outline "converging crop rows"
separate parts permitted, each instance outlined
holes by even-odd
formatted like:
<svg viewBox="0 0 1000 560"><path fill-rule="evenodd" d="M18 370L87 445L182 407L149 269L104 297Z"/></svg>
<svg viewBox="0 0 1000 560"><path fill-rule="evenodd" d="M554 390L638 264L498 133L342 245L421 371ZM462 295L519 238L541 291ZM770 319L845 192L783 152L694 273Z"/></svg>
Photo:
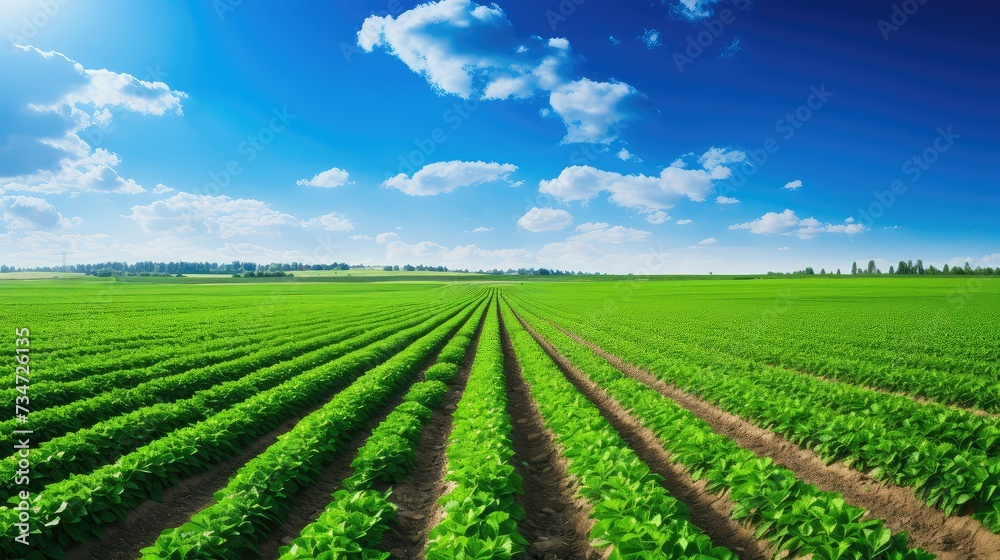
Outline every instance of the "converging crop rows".
<svg viewBox="0 0 1000 560"><path fill-rule="evenodd" d="M1000 555L1000 440L995 361L996 349L926 333L918 323L898 322L914 336L873 338L867 329L820 328L810 322L821 311L804 292L802 308L775 304L752 288L734 287L728 297L743 299L732 314L709 305L703 284L628 287L601 282L528 284L450 284L193 286L178 300L159 298L155 287L113 302L126 325L145 324L143 330L96 328L92 315L62 315L53 301L13 308L12 321L32 325L31 413L27 423L0 418L5 435L30 428L30 450L0 456L0 557L32 559L307 559L638 558L991 559ZM960 309L941 320L970 330L969 339L996 337L968 327ZM13 403L13 388L0 390Z"/></svg>

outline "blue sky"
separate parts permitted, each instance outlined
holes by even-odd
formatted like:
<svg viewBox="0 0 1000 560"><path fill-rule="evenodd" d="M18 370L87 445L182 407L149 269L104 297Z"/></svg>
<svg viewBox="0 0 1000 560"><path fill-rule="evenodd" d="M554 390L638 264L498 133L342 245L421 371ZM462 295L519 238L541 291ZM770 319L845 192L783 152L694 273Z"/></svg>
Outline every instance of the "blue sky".
<svg viewBox="0 0 1000 560"><path fill-rule="evenodd" d="M266 3L96 0L11 0L0 17L0 219L0 263L39 266L106 260L234 260L446 265L453 268L540 267L609 272L718 273L841 267L875 258L883 269L900 260L1000 265L995 169L1000 151L1000 67L994 22L1000 10L979 2L669 0L637 3L590 0L477 2L460 0Z"/></svg>

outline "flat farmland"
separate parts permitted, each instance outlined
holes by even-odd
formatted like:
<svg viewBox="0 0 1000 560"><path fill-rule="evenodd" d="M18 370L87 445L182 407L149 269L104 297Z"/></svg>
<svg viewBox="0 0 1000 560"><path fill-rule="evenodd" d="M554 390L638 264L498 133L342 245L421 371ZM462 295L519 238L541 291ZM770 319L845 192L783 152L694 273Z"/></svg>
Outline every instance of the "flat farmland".
<svg viewBox="0 0 1000 560"><path fill-rule="evenodd" d="M562 558L637 558L992 559L1000 547L1000 281L975 277L900 278L684 279L621 277L527 281L476 275L461 283L428 277L406 282L220 281L211 283L20 280L0 283L7 376L0 419L7 447L0 455L0 557L37 559Z"/></svg>

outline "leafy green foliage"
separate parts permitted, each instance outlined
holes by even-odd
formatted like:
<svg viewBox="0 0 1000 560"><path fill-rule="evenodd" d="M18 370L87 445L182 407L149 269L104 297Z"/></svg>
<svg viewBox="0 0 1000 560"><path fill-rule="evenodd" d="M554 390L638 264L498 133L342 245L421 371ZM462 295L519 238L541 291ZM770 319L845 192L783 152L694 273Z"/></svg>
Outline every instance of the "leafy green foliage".
<svg viewBox="0 0 1000 560"><path fill-rule="evenodd" d="M692 558L736 560L737 556L727 549L714 546L706 535L689 521L689 511L659 484L660 479L629 447L593 404L567 381L557 366L523 328L505 305L503 316L526 381L547 427L551 429L567 461L567 470L579 483L579 494L593 506L591 518L597 520L590 533L596 548L611 547L610 558Z"/></svg>
<svg viewBox="0 0 1000 560"><path fill-rule="evenodd" d="M444 507L444 518L429 532L426 553L427 560L486 558L514 558L528 544L517 531L517 522L524 517L524 511L515 501L515 496L521 492L521 480L511 463L513 455L510 419L506 411L507 402L499 324L495 309L492 305L482 329L478 348L464 395L458 404L453 419L453 430L449 438L446 481L453 483L453 489L440 498L439 503Z"/></svg>
<svg viewBox="0 0 1000 560"><path fill-rule="evenodd" d="M733 518L750 522L757 528L757 536L771 540L778 551L787 550L794 555L812 554L814 558L834 558L881 559L890 558L925 559L933 557L924 551L906 549L906 533L892 535L879 519L863 518L864 510L846 504L839 494L824 492L797 479L792 471L774 465L770 459L762 459L729 439L713 432L708 424L644 384L620 372L590 350L524 309L518 307L534 328L577 367L583 371L656 435L677 461L685 466L695 479L705 478L709 489L716 491L728 490L735 505ZM824 556L835 551L829 547L835 542L839 544L834 555Z"/></svg>

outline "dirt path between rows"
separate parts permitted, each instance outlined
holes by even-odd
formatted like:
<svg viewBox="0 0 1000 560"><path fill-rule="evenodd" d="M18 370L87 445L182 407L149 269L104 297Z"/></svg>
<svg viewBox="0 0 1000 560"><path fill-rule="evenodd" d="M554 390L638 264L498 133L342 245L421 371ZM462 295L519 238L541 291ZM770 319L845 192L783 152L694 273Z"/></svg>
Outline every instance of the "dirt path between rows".
<svg viewBox="0 0 1000 560"><path fill-rule="evenodd" d="M179 526L188 521L196 513L214 503L214 493L226 486L230 478L245 464L276 442L278 437L292 429L301 419L323 406L324 402L310 408L301 414L285 421L278 427L243 447L242 452L229 458L200 474L182 480L180 484L163 490L163 502L158 502L148 499L129 512L125 520L108 525L102 537L96 537L84 543L72 545L66 552L66 560L133 560L138 557L141 549L152 545L163 530Z"/></svg>
<svg viewBox="0 0 1000 560"><path fill-rule="evenodd" d="M811 377L832 383L850 385L882 394L910 399L920 404L941 406L952 410L995 419L1000 418L1000 414L984 410L936 400L932 398L903 391L893 390L864 384L854 383L786 366L769 363L764 364L772 368L778 368L793 372L800 375Z"/></svg>
<svg viewBox="0 0 1000 560"><path fill-rule="evenodd" d="M880 482L839 462L828 465L814 452L799 447L781 436L747 421L659 379L650 373L626 362L575 334L556 327L577 341L585 345L618 369L658 391L709 424L716 433L729 437L742 447L771 458L779 465L794 471L799 479L823 490L840 493L849 504L868 510L869 515L883 520L893 532L908 532L910 545L919 547L934 554L941 560L996 560L1000 555L1000 536L989 532L982 524L968 516L946 517L942 511L928 506L907 488Z"/></svg>
<svg viewBox="0 0 1000 560"><path fill-rule="evenodd" d="M446 466L445 448L452 429L452 413L465 390L487 312L483 313L455 380L439 407L433 410L431 418L421 431L421 439L416 449L416 459L412 471L400 483L393 485L389 500L397 507L396 516L391 522L380 544L380 550L389 550L393 559L408 560L422 558L428 532L436 524L435 511L438 499L445 491L444 477Z"/></svg>
<svg viewBox="0 0 1000 560"><path fill-rule="evenodd" d="M517 474L522 477L524 493L517 497L517 501L526 511L526 518L519 523L518 530L531 545L523 557L529 559L558 560L596 560L602 556L589 545L589 533L595 521L589 518L592 508L586 500L577 496L578 485L568 474L566 461L552 431L546 427L536 404L531 397L529 387L524 379L508 333L501 317L501 335L508 402L507 411L512 423L513 462Z"/></svg>
<svg viewBox="0 0 1000 560"><path fill-rule="evenodd" d="M530 327L521 317L517 316L521 323L559 367L569 381L597 407L602 415L614 428L644 463L663 478L662 486L675 498L687 506L691 513L691 522L702 530L716 546L722 546L737 554L741 559L768 560L774 556L774 550L767 542L756 538L753 530L740 524L731 518L733 504L725 494L720 495L708 493L704 479L694 482L691 476L683 466L671 461L670 456L654 433L629 414L622 406L582 372L574 367L549 342Z"/></svg>

